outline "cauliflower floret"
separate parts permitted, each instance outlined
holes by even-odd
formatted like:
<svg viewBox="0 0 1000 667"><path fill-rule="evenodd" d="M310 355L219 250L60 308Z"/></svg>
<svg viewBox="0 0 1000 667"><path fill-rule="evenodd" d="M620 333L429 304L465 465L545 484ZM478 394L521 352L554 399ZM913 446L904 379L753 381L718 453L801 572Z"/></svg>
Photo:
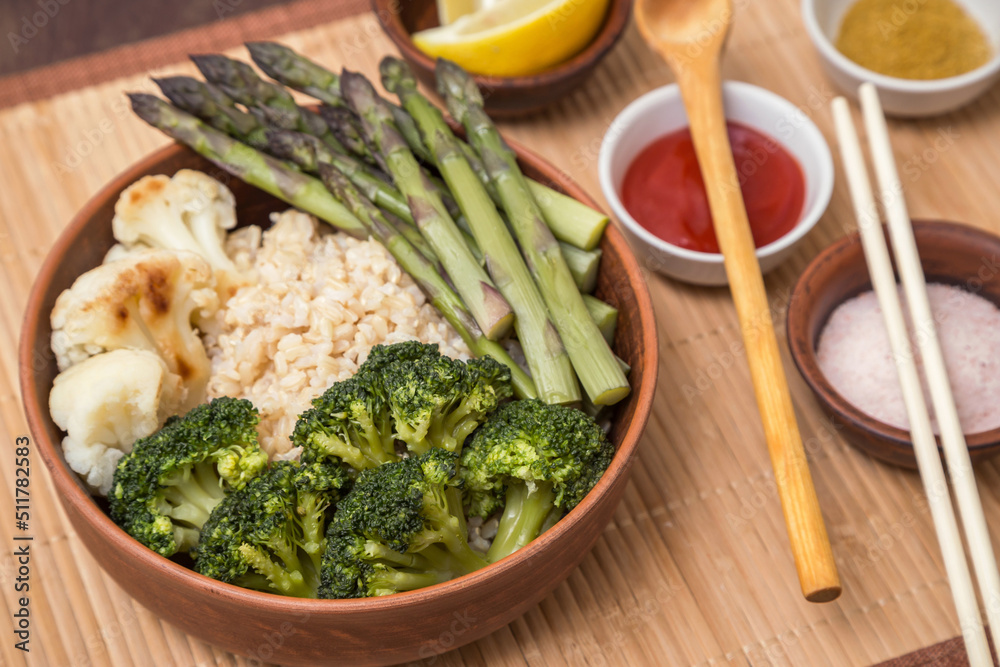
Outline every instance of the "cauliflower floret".
<svg viewBox="0 0 1000 667"><path fill-rule="evenodd" d="M105 351L124 348L156 352L165 362L170 372L180 377L188 389L184 409L202 402L210 372L210 363L200 337L194 327L199 320L211 317L219 307L211 267L196 254L153 249L130 253L123 258L97 267L80 276L71 287L59 296L51 314L53 350L61 371Z"/></svg>
<svg viewBox="0 0 1000 667"><path fill-rule="evenodd" d="M119 243L117 243L109 249L104 258L101 264L105 264L125 258L134 252L149 249L149 246L142 244L137 244L129 246Z"/></svg>
<svg viewBox="0 0 1000 667"><path fill-rule="evenodd" d="M55 378L49 401L50 411L54 422L67 433L62 443L67 464L98 494L106 496L111 486L115 469L120 458L131 451L134 442L155 432L167 418L177 412L186 392L180 377L169 372L165 363L157 354L148 351L119 349L94 356L65 370Z"/></svg>
<svg viewBox="0 0 1000 667"><path fill-rule="evenodd" d="M235 199L230 189L201 171L182 169L171 178L164 175L147 176L137 181L123 191L115 207L115 216L112 223L114 237L127 248L137 244L172 250L184 250L198 254L209 263L216 275L216 282L220 298L224 301L234 294L239 287L249 283L249 278L243 275L227 254L224 246L227 231L236 226Z"/></svg>

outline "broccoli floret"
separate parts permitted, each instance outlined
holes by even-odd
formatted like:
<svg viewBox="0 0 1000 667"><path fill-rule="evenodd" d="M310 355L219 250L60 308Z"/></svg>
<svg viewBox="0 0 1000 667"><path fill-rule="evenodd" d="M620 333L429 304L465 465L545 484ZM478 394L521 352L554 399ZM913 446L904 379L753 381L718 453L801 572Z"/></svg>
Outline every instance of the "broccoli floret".
<svg viewBox="0 0 1000 667"><path fill-rule="evenodd" d="M323 598L371 597L410 590L449 580L485 566L487 562L469 547L460 521L449 508L448 489L457 485L457 456L442 449L434 449L421 456L408 458L362 472L352 489L339 504L328 529L319 596Z"/></svg>
<svg viewBox="0 0 1000 667"><path fill-rule="evenodd" d="M494 562L525 546L541 533L541 529L577 505L601 477L613 457L614 449L601 428L582 411L562 406L548 405L536 400L521 400L502 405L472 437L462 454L462 472L470 516L486 517L502 508L497 534L487 555L490 562Z"/></svg>
<svg viewBox="0 0 1000 667"><path fill-rule="evenodd" d="M184 416L170 418L161 430L136 442L130 454L123 457L116 468L109 497L111 518L137 540L164 556L189 550L199 541L199 533L212 511L229 491L242 488L266 467L267 457L259 447L256 428L260 416L250 401L223 397L196 407Z"/></svg>
<svg viewBox="0 0 1000 667"><path fill-rule="evenodd" d="M397 460L389 413L380 386L356 375L346 380L335 384L313 401L313 407L299 416L291 437L292 445L303 447L302 462L337 462L342 461L356 470L362 470Z"/></svg>
<svg viewBox="0 0 1000 667"><path fill-rule="evenodd" d="M303 448L302 461L342 461L357 472L398 460L395 447L396 439L401 440L412 454L421 454L436 446L457 453L468 436L499 403L512 395L509 369L489 357L462 363L440 354L437 345L405 342L386 346L376 345L353 378L335 384L313 402L313 407L299 417L292 435L292 444Z"/></svg>
<svg viewBox="0 0 1000 667"><path fill-rule="evenodd" d="M466 439L501 402L512 396L510 369L489 357L462 362L438 354L423 357L413 362L391 364L385 369L383 379L396 436L406 444L408 450L415 454L423 454L435 446L453 452L459 452Z"/></svg>
<svg viewBox="0 0 1000 667"><path fill-rule="evenodd" d="M336 533L328 537L321 588L319 594L321 598L336 599L383 596L422 588L446 581L466 573L453 564L445 551L438 547L432 547L420 553L399 553L382 544L352 533Z"/></svg>
<svg viewBox="0 0 1000 667"><path fill-rule="evenodd" d="M368 356L359 369L357 375L369 382L376 382L382 377L389 366L399 363L412 363L425 359L434 359L441 356L437 344L426 344L415 341L406 341L389 345L376 345L370 351Z"/></svg>
<svg viewBox="0 0 1000 667"><path fill-rule="evenodd" d="M326 527L330 508L335 505L349 481L342 467L316 463L303 465L290 461L279 461L260 476L228 496L218 505L203 529L201 541L193 551L196 571L211 578L248 588L296 597L316 597Z"/></svg>

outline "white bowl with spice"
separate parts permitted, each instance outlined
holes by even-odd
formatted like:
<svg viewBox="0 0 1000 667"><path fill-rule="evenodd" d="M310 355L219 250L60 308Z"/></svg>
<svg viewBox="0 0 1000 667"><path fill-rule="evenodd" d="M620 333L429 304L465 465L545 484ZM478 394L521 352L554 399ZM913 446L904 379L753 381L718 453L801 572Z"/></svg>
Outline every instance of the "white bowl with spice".
<svg viewBox="0 0 1000 667"><path fill-rule="evenodd" d="M728 284L722 255L718 251L704 190L690 138L687 116L678 87L674 84L652 90L630 103L612 122L601 143L598 170L601 188L616 218L621 222L632 245L648 269L688 283L711 286ZM723 84L723 98L736 165L762 272L773 270L790 256L825 212L832 193L834 173L830 150L820 130L799 107L770 91L746 83L729 81ZM640 180L633 189L633 176L646 178L644 191ZM647 161L673 155L667 164Z"/></svg>
<svg viewBox="0 0 1000 667"><path fill-rule="evenodd" d="M855 98L859 84L869 81L877 86L885 113L901 117L922 117L946 113L969 103L988 89L1000 78L1000 4L994 0L907 0L901 3L882 0L802 0L802 15L807 32L819 52L825 71L838 88Z"/></svg>

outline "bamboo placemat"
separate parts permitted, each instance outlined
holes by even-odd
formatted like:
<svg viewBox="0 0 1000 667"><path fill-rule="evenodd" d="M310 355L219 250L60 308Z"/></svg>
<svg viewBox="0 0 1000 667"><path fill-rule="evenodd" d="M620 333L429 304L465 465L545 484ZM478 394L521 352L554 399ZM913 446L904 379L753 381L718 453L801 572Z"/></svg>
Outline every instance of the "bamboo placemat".
<svg viewBox="0 0 1000 667"><path fill-rule="evenodd" d="M800 595L731 304L725 290L690 287L648 274L658 318L661 347L660 386L625 499L593 551L563 585L523 617L486 638L430 661L443 665L575 665L580 664L737 665L869 665L953 638L959 630L918 476L879 464L846 445L785 357L800 422L844 585L844 595L833 604L811 606ZM6 619L16 610L13 509L14 437L27 434L17 391L15 351L27 292L48 248L75 211L113 175L166 141L128 113L122 90L152 90L147 74L194 72L188 64L175 64L0 111L0 271L0 444L1 520L0 590ZM123 594L84 550L51 491L40 459L32 459L31 656L32 665L244 665L257 663L222 652L163 623ZM1000 130L996 89L966 110L933 120L891 124L894 146L914 217L953 219L998 231L1000 149L993 139ZM538 117L504 124L505 132L542 154L600 198L595 166L601 137L616 113L640 93L671 81L665 68L631 29L584 87ZM791 100L833 140L827 106L833 94L800 23L797 0L741 3L725 63L726 77L764 86ZM274 36L331 67L346 65L374 76L379 56L393 50L369 14ZM838 186L828 213L795 256L766 279L779 326L794 279L815 254L854 225L845 189ZM1000 532L1000 468L991 460L978 469L985 509L995 536ZM25 662L7 632L0 643L4 665ZM984 258L984 266L995 274L997 258ZM202 38L198 51L216 48Z"/></svg>

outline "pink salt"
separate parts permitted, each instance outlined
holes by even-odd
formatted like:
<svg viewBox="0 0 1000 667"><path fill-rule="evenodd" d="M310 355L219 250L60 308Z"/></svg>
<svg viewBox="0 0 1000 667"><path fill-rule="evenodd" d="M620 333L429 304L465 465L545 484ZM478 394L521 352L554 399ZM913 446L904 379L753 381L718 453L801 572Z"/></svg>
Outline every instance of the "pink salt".
<svg viewBox="0 0 1000 667"><path fill-rule="evenodd" d="M967 434L977 433L1000 427L1000 310L990 301L957 287L939 284L929 284L928 295L963 431ZM841 304L831 315L821 334L817 351L818 364L825 376L839 394L863 412L882 422L909 431L909 425L898 377L879 305L874 292L868 291ZM938 432L917 347L917 339L911 323L909 330L928 408L931 412L934 431ZM905 300L900 287L900 297L905 309Z"/></svg>

